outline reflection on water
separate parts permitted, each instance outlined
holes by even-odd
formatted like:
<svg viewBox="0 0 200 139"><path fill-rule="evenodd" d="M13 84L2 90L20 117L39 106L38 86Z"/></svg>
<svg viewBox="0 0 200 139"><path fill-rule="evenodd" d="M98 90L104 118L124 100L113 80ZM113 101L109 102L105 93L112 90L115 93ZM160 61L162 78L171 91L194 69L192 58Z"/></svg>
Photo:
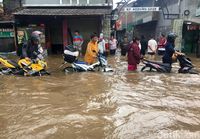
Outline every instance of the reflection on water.
<svg viewBox="0 0 200 139"><path fill-rule="evenodd" d="M113 57L109 57L109 63L111 63L115 70L113 73L106 73L96 72L65 74L57 69L62 62L61 57L55 56L49 57L49 67L52 72L52 76L38 77L25 77L1 76L0 85L0 138L41 139L48 138L68 138L72 139L76 138L81 139L83 138L100 139L104 138L109 139L158 139L181 138L190 139L191 138L200 139L200 93L199 89L200 83L200 75L177 74L175 68L173 72L169 74L142 72L128 72L125 59L119 56ZM195 66L199 68L198 60L192 59Z"/></svg>

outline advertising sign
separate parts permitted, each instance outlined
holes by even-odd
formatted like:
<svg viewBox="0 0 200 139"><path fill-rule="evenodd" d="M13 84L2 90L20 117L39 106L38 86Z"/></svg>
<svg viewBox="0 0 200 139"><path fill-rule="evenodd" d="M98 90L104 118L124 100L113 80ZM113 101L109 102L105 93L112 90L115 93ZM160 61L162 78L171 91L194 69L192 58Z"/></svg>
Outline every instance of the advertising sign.
<svg viewBox="0 0 200 139"><path fill-rule="evenodd" d="M124 10L126 12L142 12L155 11L159 11L159 7L125 7Z"/></svg>
<svg viewBox="0 0 200 139"><path fill-rule="evenodd" d="M7 29L3 28L5 29L0 29L0 38L7 38L14 37L14 33L13 29Z"/></svg>

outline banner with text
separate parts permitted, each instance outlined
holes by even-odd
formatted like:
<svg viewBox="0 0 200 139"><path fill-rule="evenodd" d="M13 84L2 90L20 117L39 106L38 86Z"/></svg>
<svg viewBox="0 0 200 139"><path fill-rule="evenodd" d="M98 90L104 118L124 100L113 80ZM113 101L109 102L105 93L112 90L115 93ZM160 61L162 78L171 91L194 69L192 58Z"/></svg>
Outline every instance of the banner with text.
<svg viewBox="0 0 200 139"><path fill-rule="evenodd" d="M124 10L126 12L142 12L155 11L159 11L159 7L125 7Z"/></svg>

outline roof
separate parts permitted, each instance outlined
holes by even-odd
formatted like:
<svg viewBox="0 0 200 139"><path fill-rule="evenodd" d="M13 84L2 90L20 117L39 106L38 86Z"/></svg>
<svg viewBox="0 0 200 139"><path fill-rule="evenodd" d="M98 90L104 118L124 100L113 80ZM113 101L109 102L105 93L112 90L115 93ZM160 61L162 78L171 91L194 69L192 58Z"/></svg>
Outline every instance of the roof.
<svg viewBox="0 0 200 139"><path fill-rule="evenodd" d="M111 9L102 8L100 9L101 8L89 9L77 9L79 8L73 9L61 9L47 8L43 9L37 8L38 9L32 8L33 9L29 8L27 8L29 9L24 9L20 11L14 13L14 15L39 15L44 16L55 15L59 16L57 15L63 16L67 15L71 16L82 15L100 15L109 14L111 13Z"/></svg>
<svg viewBox="0 0 200 139"><path fill-rule="evenodd" d="M11 24L16 23L12 20L8 21L0 21L0 24Z"/></svg>

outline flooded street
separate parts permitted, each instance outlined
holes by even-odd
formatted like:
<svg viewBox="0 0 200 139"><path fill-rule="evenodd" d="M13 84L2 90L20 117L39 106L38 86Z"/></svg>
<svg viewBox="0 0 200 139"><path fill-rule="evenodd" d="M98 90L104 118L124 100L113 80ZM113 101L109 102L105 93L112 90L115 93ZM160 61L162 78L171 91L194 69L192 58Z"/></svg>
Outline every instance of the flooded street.
<svg viewBox="0 0 200 139"><path fill-rule="evenodd" d="M92 72L65 74L60 70L56 70L62 62L62 58L58 56L50 56L48 60L49 68L52 72L51 76L37 77L30 77L0 76L0 138L5 139L84 139L180 139L200 139L200 75L182 74L177 73L178 62L175 66L172 73L168 74L144 72L127 72L127 62L121 56L109 57L109 62L115 70L114 73ZM193 64L200 71L200 64L199 59L192 59Z"/></svg>

